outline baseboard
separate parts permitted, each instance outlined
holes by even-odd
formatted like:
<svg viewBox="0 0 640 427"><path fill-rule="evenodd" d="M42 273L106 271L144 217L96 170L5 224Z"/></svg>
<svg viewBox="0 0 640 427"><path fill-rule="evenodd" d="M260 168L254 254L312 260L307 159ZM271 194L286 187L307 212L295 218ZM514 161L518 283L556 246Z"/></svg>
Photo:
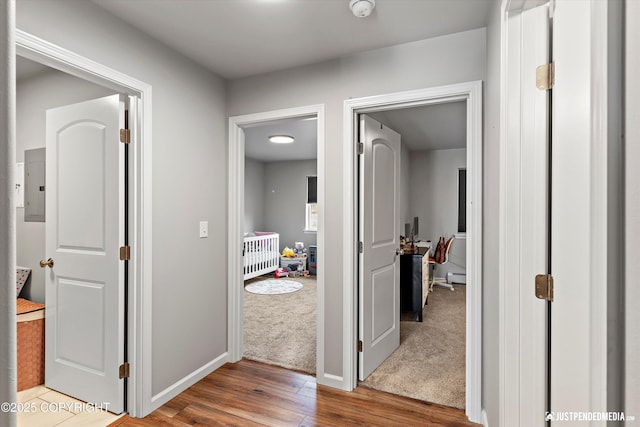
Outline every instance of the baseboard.
<svg viewBox="0 0 640 427"><path fill-rule="evenodd" d="M342 390L345 390L344 381L344 377L325 373L321 376L317 377L316 382L317 384L335 388ZM346 391L351 391L350 389Z"/></svg>
<svg viewBox="0 0 640 427"><path fill-rule="evenodd" d="M489 427L489 425L487 417L486 411L483 409L481 413L482 417L482 425L485 427Z"/></svg>
<svg viewBox="0 0 640 427"><path fill-rule="evenodd" d="M160 407L214 371L223 365L228 361L228 353L226 352L221 355L192 373L183 378L152 397L150 406L151 408L150 412L152 412Z"/></svg>

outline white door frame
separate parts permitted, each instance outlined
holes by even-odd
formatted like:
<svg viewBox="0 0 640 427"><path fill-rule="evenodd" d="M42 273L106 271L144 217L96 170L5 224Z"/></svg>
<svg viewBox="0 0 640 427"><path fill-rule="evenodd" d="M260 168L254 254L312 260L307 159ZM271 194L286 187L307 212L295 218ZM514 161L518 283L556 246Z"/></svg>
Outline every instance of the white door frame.
<svg viewBox="0 0 640 427"><path fill-rule="evenodd" d="M344 135L343 164L344 175L343 202L344 233L343 238L344 263L343 278L343 315L345 320L343 366L344 371L342 389L353 390L357 384L357 295L358 275L357 252L357 176L355 143L357 136L357 114L377 111L458 101L466 101L467 109L466 135L467 145L467 168L471 182L467 189L467 240L466 347L466 413L471 421L481 422L482 320L482 124L482 81L475 81L450 85L347 100L344 101Z"/></svg>
<svg viewBox="0 0 640 427"><path fill-rule="evenodd" d="M245 159L244 128L270 123L277 120L308 116L317 116L317 182L318 204L317 255L317 331L316 348L317 352L316 371L317 382L323 385L324 371L324 313L325 248L324 229L325 195L324 104L314 105L229 117L228 158L228 250L228 346L229 360L234 363L243 357L243 325L244 321L243 308L243 258L242 254L244 229L244 165Z"/></svg>
<svg viewBox="0 0 640 427"><path fill-rule="evenodd" d="M143 82L25 32L16 29L16 55L41 63L69 74L128 95L137 98L137 108L132 111L138 114L130 123L133 135L130 156L130 193L129 214L130 234L129 238L132 254L129 266L129 297L128 306L129 314L128 337L129 359L131 376L128 381L127 400L128 413L133 417L143 417L152 411L151 379L152 359L151 325L152 233L152 197L151 150L152 132L151 109L152 86Z"/></svg>

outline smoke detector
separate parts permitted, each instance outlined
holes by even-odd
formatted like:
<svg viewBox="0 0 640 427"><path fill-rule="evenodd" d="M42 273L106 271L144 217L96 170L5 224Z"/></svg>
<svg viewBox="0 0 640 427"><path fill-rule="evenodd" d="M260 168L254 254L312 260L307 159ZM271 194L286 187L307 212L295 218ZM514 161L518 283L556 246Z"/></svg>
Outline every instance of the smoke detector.
<svg viewBox="0 0 640 427"><path fill-rule="evenodd" d="M360 18L364 18L369 16L375 7L375 0L350 0L349 7L355 16Z"/></svg>

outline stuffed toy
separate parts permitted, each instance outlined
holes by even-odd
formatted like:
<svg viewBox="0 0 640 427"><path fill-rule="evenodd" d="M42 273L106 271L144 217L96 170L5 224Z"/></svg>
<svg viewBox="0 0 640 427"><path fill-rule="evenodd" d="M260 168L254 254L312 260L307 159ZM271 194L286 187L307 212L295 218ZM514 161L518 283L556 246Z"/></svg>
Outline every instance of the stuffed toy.
<svg viewBox="0 0 640 427"><path fill-rule="evenodd" d="M282 256L291 258L295 257L295 254L293 250L287 247L285 247L282 252Z"/></svg>

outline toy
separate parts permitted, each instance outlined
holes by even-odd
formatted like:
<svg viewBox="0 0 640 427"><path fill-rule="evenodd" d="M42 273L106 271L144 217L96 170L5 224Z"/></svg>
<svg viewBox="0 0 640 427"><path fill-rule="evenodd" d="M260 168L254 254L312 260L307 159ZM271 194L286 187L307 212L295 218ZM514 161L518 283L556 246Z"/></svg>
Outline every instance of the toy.
<svg viewBox="0 0 640 427"><path fill-rule="evenodd" d="M291 258L295 256L295 254L293 250L288 247L285 247L282 252L282 256Z"/></svg>
<svg viewBox="0 0 640 427"><path fill-rule="evenodd" d="M278 268L275 272L275 277L277 278L288 277L289 273L285 268Z"/></svg>

